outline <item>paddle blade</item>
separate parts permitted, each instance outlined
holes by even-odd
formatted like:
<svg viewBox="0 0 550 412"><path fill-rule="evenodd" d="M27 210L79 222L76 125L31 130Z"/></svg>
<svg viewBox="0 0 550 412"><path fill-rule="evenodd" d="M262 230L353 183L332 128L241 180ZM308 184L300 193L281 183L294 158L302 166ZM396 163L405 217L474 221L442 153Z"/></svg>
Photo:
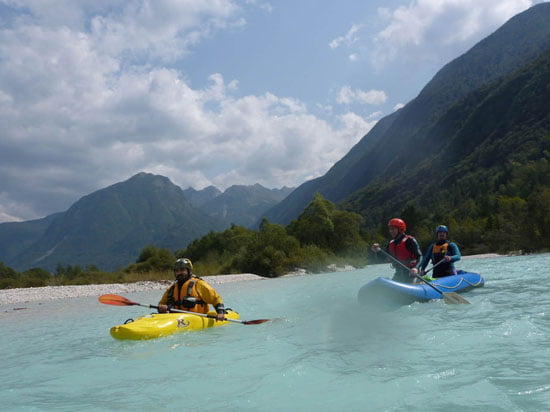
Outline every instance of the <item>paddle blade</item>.
<svg viewBox="0 0 550 412"><path fill-rule="evenodd" d="M469 304L471 303L457 293L453 292L446 292L448 293L443 293L443 298L445 303L450 304Z"/></svg>
<svg viewBox="0 0 550 412"><path fill-rule="evenodd" d="M262 323L271 321L271 319L256 319L258 320L254 320L242 321L240 322L246 325L253 325L260 324Z"/></svg>
<svg viewBox="0 0 550 412"><path fill-rule="evenodd" d="M128 300L128 299L118 295L112 294L105 294L100 296L99 297L98 299L100 303L111 305L124 306L140 305L138 303Z"/></svg>

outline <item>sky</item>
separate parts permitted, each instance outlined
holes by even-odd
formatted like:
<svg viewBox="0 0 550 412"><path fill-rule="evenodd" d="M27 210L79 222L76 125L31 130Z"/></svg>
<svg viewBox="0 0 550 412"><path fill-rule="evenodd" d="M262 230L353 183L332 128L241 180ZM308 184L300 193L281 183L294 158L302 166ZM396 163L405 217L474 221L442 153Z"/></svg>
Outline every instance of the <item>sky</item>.
<svg viewBox="0 0 550 412"><path fill-rule="evenodd" d="M143 172L163 175L182 188L214 185L222 191L232 185L251 185L257 183L269 188L295 187L328 171L380 120L416 97L423 87L445 64L458 57L515 15L542 1L516 0L141 0L0 0L0 222L31 220L66 210L83 196Z"/></svg>

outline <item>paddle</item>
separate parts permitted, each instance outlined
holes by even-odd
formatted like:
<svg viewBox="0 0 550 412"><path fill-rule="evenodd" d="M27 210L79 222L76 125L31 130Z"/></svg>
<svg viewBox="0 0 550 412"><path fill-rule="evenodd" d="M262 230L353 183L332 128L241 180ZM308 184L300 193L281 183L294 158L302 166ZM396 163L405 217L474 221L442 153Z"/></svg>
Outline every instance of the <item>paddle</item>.
<svg viewBox="0 0 550 412"><path fill-rule="evenodd" d="M443 260L441 260L430 268L424 272L424 275L422 275L422 278L427 281L428 281L428 279L425 279L425 275L426 277L428 272L429 272L440 264L446 261L442 259ZM429 278L429 282L430 281L433 281L434 279Z"/></svg>
<svg viewBox="0 0 550 412"><path fill-rule="evenodd" d="M450 304L468 304L471 303L457 293L453 292L444 292L439 289L421 277L416 274L414 276L435 290L442 295L445 303ZM410 270L409 268L393 256L382 249L378 249L383 253L392 260L404 268ZM431 269L432 269L437 265L433 265Z"/></svg>
<svg viewBox="0 0 550 412"><path fill-rule="evenodd" d="M432 267L425 271L426 274L432 270L440 264L446 261L443 259L441 260L434 265Z"/></svg>
<svg viewBox="0 0 550 412"><path fill-rule="evenodd" d="M149 308L158 309L158 306L150 305L146 305L131 301L124 297L119 295L113 294L105 294L98 297L99 302L104 304L120 306L133 306L135 305ZM225 322L226 321L248 325L253 325L260 324L266 322L271 321L271 319L260 319L245 321L242 320L225 318ZM207 318L216 319L218 317L211 315L175 309L171 309L170 312L179 313L185 313Z"/></svg>

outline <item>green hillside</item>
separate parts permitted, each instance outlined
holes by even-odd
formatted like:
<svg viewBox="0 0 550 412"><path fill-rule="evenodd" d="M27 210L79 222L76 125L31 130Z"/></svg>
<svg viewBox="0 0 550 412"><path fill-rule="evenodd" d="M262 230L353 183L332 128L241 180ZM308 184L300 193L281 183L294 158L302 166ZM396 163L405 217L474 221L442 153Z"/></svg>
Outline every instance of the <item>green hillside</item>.
<svg viewBox="0 0 550 412"><path fill-rule="evenodd" d="M379 176L383 175L387 178L397 173L404 167L414 167L428 156L442 150L445 141L438 136L450 134L462 125L454 123L455 117L447 114L452 107L476 91L514 72L550 48L550 3L544 3L535 6L511 19L494 33L483 40L466 53L443 67L414 100L398 111L384 118L353 148L322 177L304 183L279 204L265 214L270 221L287 224L299 214L317 192L334 202L340 201L354 192L365 188ZM470 97L474 105L476 97Z"/></svg>
<svg viewBox="0 0 550 412"><path fill-rule="evenodd" d="M60 213L50 215L41 219L32 220L23 222L6 222L0 224L0 261L7 262L13 260L19 254L28 248L38 239L43 235L51 223Z"/></svg>
<svg viewBox="0 0 550 412"><path fill-rule="evenodd" d="M340 203L343 208L360 213L371 228L383 222L391 215L402 215L408 218L412 227L421 236L429 236L429 227L437 223L446 223L452 226L457 237L474 252L486 249L504 251L513 249L536 250L550 247L550 50L510 76L473 92L452 107L430 128L405 150L416 150L421 162L401 167L394 165L394 173L384 173L372 181L367 187L352 194Z"/></svg>

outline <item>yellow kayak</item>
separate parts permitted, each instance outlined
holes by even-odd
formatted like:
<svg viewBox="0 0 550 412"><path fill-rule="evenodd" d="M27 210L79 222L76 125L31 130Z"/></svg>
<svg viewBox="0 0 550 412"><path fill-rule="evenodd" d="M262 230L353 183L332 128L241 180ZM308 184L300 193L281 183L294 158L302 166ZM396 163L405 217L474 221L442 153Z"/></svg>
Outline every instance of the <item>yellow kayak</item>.
<svg viewBox="0 0 550 412"><path fill-rule="evenodd" d="M215 317L216 311L209 311L206 318L204 314L176 313L153 314L142 316L131 322L112 327L109 331L114 338L124 340L143 340L152 339L192 330L196 330L225 325L231 321L217 321L210 316ZM238 313L228 309L225 317L232 320L237 320L241 317Z"/></svg>

